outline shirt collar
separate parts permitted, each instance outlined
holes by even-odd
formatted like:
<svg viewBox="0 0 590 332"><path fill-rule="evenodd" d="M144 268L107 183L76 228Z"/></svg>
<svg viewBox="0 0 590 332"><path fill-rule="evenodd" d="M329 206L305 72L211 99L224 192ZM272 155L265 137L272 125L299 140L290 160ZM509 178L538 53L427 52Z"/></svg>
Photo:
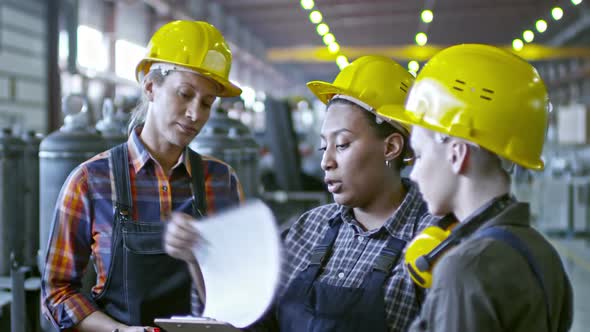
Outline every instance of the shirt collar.
<svg viewBox="0 0 590 332"><path fill-rule="evenodd" d="M147 165L151 160L152 164L155 160L151 155L139 137L142 129L142 127L136 127L130 134L127 142L131 161L134 169L135 173L137 173ZM174 169L182 163L189 174L190 174L190 162L187 157L184 151L180 156L178 162L172 169Z"/></svg>
<svg viewBox="0 0 590 332"><path fill-rule="evenodd" d="M530 226L530 207L528 203L522 202L515 202L507 207L507 208L495 217L491 219L482 225L481 229L493 226Z"/></svg>
<svg viewBox="0 0 590 332"><path fill-rule="evenodd" d="M406 190L406 194L402 202L390 218L386 221L384 225L378 229L369 232L371 235L379 233L384 229L392 236L398 236L407 220L422 202L421 196L415 184L406 178L402 178L402 184ZM341 205L339 211L343 222L352 225L359 227L359 223L354 216L353 209L350 207Z"/></svg>

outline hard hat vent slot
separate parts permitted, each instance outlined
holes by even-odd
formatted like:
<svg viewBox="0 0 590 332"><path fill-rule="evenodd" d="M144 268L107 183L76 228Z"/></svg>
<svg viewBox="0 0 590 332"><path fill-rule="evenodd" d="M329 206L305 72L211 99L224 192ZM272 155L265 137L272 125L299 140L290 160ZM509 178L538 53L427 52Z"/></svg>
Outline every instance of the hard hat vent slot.
<svg viewBox="0 0 590 332"><path fill-rule="evenodd" d="M454 88L452 89L456 89L455 90L463 92L464 90L464 88L462 87L460 87L456 85L452 87ZM466 84L465 81L459 80L457 79L454 81L460 85L464 86Z"/></svg>
<svg viewBox="0 0 590 332"><path fill-rule="evenodd" d="M494 91L486 88L484 88L481 90L485 93L492 94L494 94ZM489 96L484 95L480 95L480 98L490 101L493 99Z"/></svg>
<svg viewBox="0 0 590 332"><path fill-rule="evenodd" d="M405 83L401 82L399 83L401 83L400 90L402 90L402 91L407 93L408 86Z"/></svg>

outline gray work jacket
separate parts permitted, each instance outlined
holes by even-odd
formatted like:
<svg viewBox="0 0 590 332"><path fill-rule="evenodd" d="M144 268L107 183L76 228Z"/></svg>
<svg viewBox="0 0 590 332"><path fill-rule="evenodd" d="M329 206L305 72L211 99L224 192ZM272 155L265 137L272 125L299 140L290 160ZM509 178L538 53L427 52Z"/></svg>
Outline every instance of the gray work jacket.
<svg viewBox="0 0 590 332"><path fill-rule="evenodd" d="M420 314L410 327L411 331L548 331L547 313L543 292L525 258L506 243L488 238L468 238L445 254L436 265L433 274L433 285L427 296ZM571 284L563 268L560 258L549 242L530 226L529 206L525 203L514 203L496 217L486 222L481 229L491 226L501 226L523 240L540 267L544 278L551 308L550 316L552 331L567 331L571 327L573 315L573 298Z"/></svg>

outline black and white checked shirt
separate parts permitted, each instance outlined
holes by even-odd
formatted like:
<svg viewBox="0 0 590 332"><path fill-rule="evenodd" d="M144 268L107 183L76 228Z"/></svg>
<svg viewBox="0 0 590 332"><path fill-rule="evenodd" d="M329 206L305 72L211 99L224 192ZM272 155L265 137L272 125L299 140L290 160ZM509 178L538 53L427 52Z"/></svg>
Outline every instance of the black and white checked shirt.
<svg viewBox="0 0 590 332"><path fill-rule="evenodd" d="M308 267L313 248L321 242L329 228L328 221L339 213L343 221L333 247L331 255L320 276L319 281L342 287L359 287L372 268L376 259L391 235L408 242L424 228L432 224L436 219L427 213L427 209L416 186L409 181L403 180L408 193L400 206L381 228L364 232L356 220L351 208L335 204L321 206L307 212L290 228L285 240L286 257L283 268L281 295L296 276ZM414 284L403 266L403 254L399 259L384 286L386 319L390 331L405 331L419 312L419 305Z"/></svg>

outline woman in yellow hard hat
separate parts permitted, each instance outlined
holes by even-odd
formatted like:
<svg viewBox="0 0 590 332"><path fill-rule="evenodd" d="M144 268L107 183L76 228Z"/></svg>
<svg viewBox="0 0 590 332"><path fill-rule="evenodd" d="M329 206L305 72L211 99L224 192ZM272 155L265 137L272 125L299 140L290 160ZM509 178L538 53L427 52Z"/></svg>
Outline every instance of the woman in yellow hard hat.
<svg viewBox="0 0 590 332"><path fill-rule="evenodd" d="M187 147L208 120L212 104L218 96L237 96L242 91L228 80L232 58L231 53L220 32L209 23L194 21L176 21L163 25L151 38L145 58L137 65L136 72L143 94L143 101L135 111L127 142L92 158L75 169L64 185L57 203L54 222L43 275L43 304L45 315L60 330L94 331L151 331L154 318L190 314L200 303L198 296L191 297L191 275L198 281L200 277L195 258L188 256L182 248L186 237L191 238L191 229L180 225L169 225L171 237L164 249L163 238L165 222L173 211L189 214L197 218L239 203L242 197L241 188L235 173L229 166L217 160L198 155ZM96 269L97 277L89 295L81 292L81 281L85 269ZM194 263L188 265L165 254Z"/></svg>
<svg viewBox="0 0 590 332"><path fill-rule="evenodd" d="M274 310L251 330L310 331L404 331L419 310L419 300L411 280L405 273L399 258L406 244L420 230L432 221L425 216L426 208L415 185L400 176L407 150L408 127L376 115L376 109L385 104L397 104L401 113L406 94L415 78L392 59L379 56L364 56L354 61L340 72L333 83L313 81L307 84L310 90L328 106L321 131L322 168L325 173L325 182L336 203L318 207L305 213L286 233L285 244L287 255L284 266L284 281Z"/></svg>
<svg viewBox="0 0 590 332"><path fill-rule="evenodd" d="M460 220L446 239L434 236L445 231L427 229L409 245L406 254L406 264L419 285L427 278L432 278L432 285L419 317L411 327L411 331L568 331L572 322L572 288L558 254L549 242L530 226L529 204L517 202L510 192L510 164L536 170L543 169L542 151L548 116L548 95L543 81L532 66L515 55L495 47L475 44L453 46L438 53L422 69L407 99L405 112L399 113L397 106L385 106L377 110L381 115L413 126L411 140L415 161L410 178L417 183L431 213L438 215L448 215Z"/></svg>

